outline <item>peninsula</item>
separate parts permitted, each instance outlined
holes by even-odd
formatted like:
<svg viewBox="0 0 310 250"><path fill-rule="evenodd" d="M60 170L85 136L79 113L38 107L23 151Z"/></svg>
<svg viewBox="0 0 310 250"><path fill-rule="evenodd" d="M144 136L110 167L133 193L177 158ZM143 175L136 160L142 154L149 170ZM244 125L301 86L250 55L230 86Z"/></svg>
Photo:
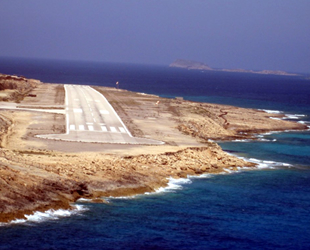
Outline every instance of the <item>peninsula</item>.
<svg viewBox="0 0 310 250"><path fill-rule="evenodd" d="M45 211L49 209L70 208L72 203L81 198L91 199L95 202L104 202L104 197L132 195L150 192L167 185L169 177L179 178L206 173L217 173L236 170L240 168L255 168L255 164L225 153L214 140L255 139L256 134L276 130L302 130L308 128L303 124L281 120L282 114L271 114L261 111L230 106L163 98L157 96L106 87L91 87L105 97L123 122L114 129L103 124L96 125L86 122L85 126L68 124L68 110L71 106L66 93L70 88L62 84L49 84L21 77L0 74L0 203L0 222L8 222L17 218L24 218L25 214L30 214L34 211ZM68 135L68 129L75 133L97 133L97 137L109 137L108 133L114 133L115 139L124 136L126 130L129 138L141 138L136 140L129 139L127 143L99 141L79 141L78 137L50 137L41 135ZM114 111L99 110L101 115L85 113L85 118L99 119ZM81 110L73 106L73 113L80 114ZM84 86L87 99L91 99L88 92L88 87ZM73 101L80 102L78 98L73 96ZM279 119L270 119L271 116Z"/></svg>
<svg viewBox="0 0 310 250"><path fill-rule="evenodd" d="M178 59L169 65L171 67L183 68L191 70L199 70L218 71L228 72L247 73L259 74L276 75L280 75L295 76L298 74L289 73L284 71L276 70L277 71L271 70L264 70L258 71L242 69L214 69L210 67L210 66L206 64L201 62L192 61L190 60Z"/></svg>

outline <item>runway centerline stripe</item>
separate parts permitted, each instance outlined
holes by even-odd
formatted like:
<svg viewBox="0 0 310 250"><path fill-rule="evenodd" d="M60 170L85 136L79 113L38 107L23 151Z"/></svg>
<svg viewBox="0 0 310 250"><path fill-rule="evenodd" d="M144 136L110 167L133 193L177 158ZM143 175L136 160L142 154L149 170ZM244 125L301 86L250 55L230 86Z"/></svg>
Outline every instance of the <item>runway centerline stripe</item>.
<svg viewBox="0 0 310 250"><path fill-rule="evenodd" d="M125 129L123 127L119 127L120 132L122 133L126 133Z"/></svg>

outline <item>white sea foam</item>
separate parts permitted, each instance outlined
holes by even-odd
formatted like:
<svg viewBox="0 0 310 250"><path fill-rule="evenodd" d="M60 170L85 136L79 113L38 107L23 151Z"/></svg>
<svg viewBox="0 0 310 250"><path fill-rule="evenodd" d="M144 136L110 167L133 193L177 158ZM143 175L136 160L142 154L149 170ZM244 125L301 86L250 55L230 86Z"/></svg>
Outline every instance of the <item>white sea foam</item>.
<svg viewBox="0 0 310 250"><path fill-rule="evenodd" d="M236 168L240 171L243 171L247 169L255 170L256 169L264 169L268 168L273 169L276 167L280 167L282 166L287 167L291 167L292 165L287 163L281 162L272 161L266 160L262 160L254 158L250 158L242 157L238 155L230 153L228 153L228 154L236 157L245 161L254 163L258 164L254 167L238 167ZM229 171L223 173L227 173L232 170L227 170ZM237 171L233 171L231 172L235 172Z"/></svg>
<svg viewBox="0 0 310 250"><path fill-rule="evenodd" d="M199 175L195 175L191 176L193 175L187 176L191 179L197 179L210 178L214 176L214 174L211 174L206 173Z"/></svg>
<svg viewBox="0 0 310 250"><path fill-rule="evenodd" d="M285 117L282 119L299 119L303 117L306 117L306 115L302 114L285 114Z"/></svg>
<svg viewBox="0 0 310 250"><path fill-rule="evenodd" d="M274 114L280 114L284 112L276 110L272 110L258 109L261 110L267 113Z"/></svg>
<svg viewBox="0 0 310 250"><path fill-rule="evenodd" d="M233 142L249 142L253 140L248 139L235 139L237 140L233 140Z"/></svg>
<svg viewBox="0 0 310 250"><path fill-rule="evenodd" d="M285 114L281 111L275 110L269 110L259 109L267 113L271 114L284 114L284 115L284 117L283 118L275 117L270 117L271 119L278 120L286 120L284 119L289 120L287 119L292 120L297 120L308 116L304 114ZM297 121L300 123L306 123L303 121Z"/></svg>
<svg viewBox="0 0 310 250"><path fill-rule="evenodd" d="M90 203L92 200L91 199L81 198L76 201L79 202Z"/></svg>
<svg viewBox="0 0 310 250"><path fill-rule="evenodd" d="M0 226L5 226L9 225L16 224L38 223L50 220L56 220L60 218L67 217L71 216L72 215L80 214L89 209L81 205L73 205L73 209L69 210L60 209L56 210L51 209L44 212L41 212L37 211L32 214L28 215L25 215L26 219L17 219L12 221L8 223L0 223Z"/></svg>
<svg viewBox="0 0 310 250"><path fill-rule="evenodd" d="M166 187L160 187L153 192L145 192L144 194L140 194L129 196L125 196L115 197L111 196L104 199L108 201L111 199L115 200L120 199L134 199L141 196L146 195L150 195L168 192L172 192L176 190L179 190L183 188L183 185L192 183L192 181L188 178L180 178L178 179L170 177L168 179L167 177L168 183Z"/></svg>
<svg viewBox="0 0 310 250"><path fill-rule="evenodd" d="M121 199L125 199L123 200L129 199L133 199L139 196L138 193L137 195L125 196L115 196L117 197L111 196L107 198L105 197L104 199L108 202L110 202L110 199L115 199L113 200ZM147 194L146 192L145 194Z"/></svg>
<svg viewBox="0 0 310 250"><path fill-rule="evenodd" d="M274 142L278 140L276 139L271 139L273 140L264 138L259 138L258 141L267 142Z"/></svg>
<svg viewBox="0 0 310 250"><path fill-rule="evenodd" d="M165 187L161 187L154 191L157 193L167 192L171 192L175 190L178 190L183 188L182 185L187 184L193 183L192 182L190 179L186 178L181 178L177 179L170 177L168 179L169 181L167 186Z"/></svg>
<svg viewBox="0 0 310 250"><path fill-rule="evenodd" d="M272 131L256 135L256 137L263 137L267 135L277 134L287 132L289 132L289 130L284 130L286 131ZM292 131L294 131L293 129Z"/></svg>
<svg viewBox="0 0 310 250"><path fill-rule="evenodd" d="M81 198L79 199L75 202L82 203L94 203L94 200L92 199ZM101 201L106 202L108 203L108 201L104 199L104 200ZM99 200L100 202L100 198L98 198Z"/></svg>
<svg viewBox="0 0 310 250"><path fill-rule="evenodd" d="M274 169L276 167L283 166L287 167L291 167L293 165L286 163L273 161L261 160L253 158L248 158L250 159L244 159L250 162L256 163L257 164L256 168L262 169L269 168Z"/></svg>

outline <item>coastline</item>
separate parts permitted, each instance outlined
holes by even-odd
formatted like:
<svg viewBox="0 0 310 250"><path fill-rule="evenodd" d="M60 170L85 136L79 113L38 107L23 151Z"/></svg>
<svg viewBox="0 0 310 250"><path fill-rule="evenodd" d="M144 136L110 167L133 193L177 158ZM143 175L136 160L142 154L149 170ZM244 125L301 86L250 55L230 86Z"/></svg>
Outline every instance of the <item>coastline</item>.
<svg viewBox="0 0 310 250"><path fill-rule="evenodd" d="M44 113L34 111L0 110L1 125L2 129L0 157L1 173L1 190L7 190L1 194L0 222L7 222L17 218L24 218L24 214L30 214L34 211L46 211L50 209L70 209L70 203L82 198L95 199L104 196L122 196L152 192L161 187L168 186L168 178L183 178L189 175L200 175L206 173L217 174L226 169L234 171L241 167L247 166L254 167L254 163L248 162L226 153L215 143L208 140L230 141L236 139L255 139L255 135L259 133L266 133L271 131L300 130L307 129L306 125L289 121L270 119L270 117L283 118L283 114L270 114L257 110L221 105L160 98L156 96L110 88L96 87L96 89L104 94L134 136L149 138L165 141L166 145L158 146L139 145L141 146L67 142L55 141L38 138L34 135L46 133L62 133L65 129L65 120L62 114ZM63 84L45 84L39 83L29 92L31 96L26 96L20 101L20 105L27 106L38 104L42 106L63 105L64 99ZM156 101L160 101L160 105L155 105Z"/></svg>

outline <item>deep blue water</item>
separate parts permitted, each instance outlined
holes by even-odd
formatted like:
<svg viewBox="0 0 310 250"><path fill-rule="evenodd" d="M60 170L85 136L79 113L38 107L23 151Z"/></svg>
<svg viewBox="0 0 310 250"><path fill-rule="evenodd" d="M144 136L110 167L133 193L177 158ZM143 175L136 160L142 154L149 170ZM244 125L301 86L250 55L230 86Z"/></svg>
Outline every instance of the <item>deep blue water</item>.
<svg viewBox="0 0 310 250"><path fill-rule="evenodd" d="M265 135L261 141L220 143L225 150L246 158L254 158L265 169L191 179L191 183L173 186L180 189L170 189L165 192L149 195L140 196L130 199L111 199L109 204L96 204L82 203L86 211L67 217L61 217L56 220L44 220L40 222L29 222L0 227L0 249L310 249L310 131ZM0 73L15 74L39 79L46 82L99 85L115 87L115 81L120 81L120 87L129 90L156 94L166 97L182 96L186 99L195 101L221 103L254 108L282 111L289 114L300 114L299 120L310 122L310 81L303 76L292 77L288 76L272 76L248 74L190 71L165 67L117 64L5 59L0 59Z"/></svg>

